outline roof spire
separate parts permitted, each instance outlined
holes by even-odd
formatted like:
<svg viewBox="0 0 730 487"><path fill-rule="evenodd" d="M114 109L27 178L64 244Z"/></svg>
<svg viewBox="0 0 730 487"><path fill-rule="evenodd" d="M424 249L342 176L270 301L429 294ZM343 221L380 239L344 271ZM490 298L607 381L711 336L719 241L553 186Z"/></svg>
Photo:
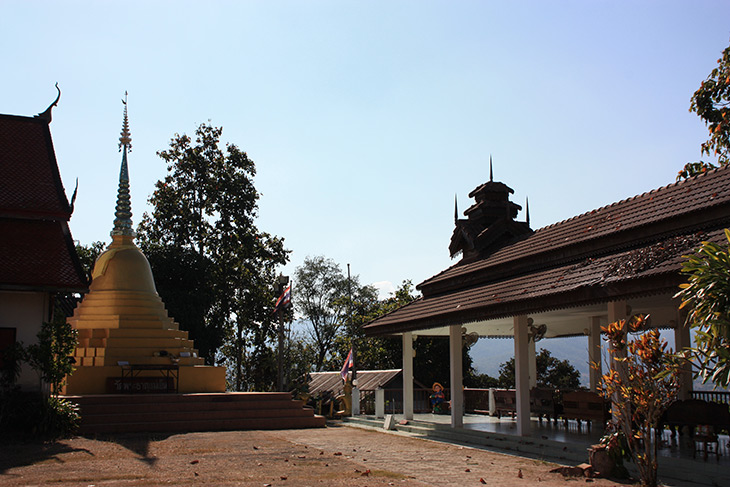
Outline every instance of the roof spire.
<svg viewBox="0 0 730 487"><path fill-rule="evenodd" d="M61 93L59 86L58 88L58 83L56 81L55 86L58 91L58 94L56 98L47 109L43 112L38 114L33 118L38 118L43 120L50 124L52 120L52 108L57 106Z"/></svg>
<svg viewBox="0 0 730 487"><path fill-rule="evenodd" d="M454 205L454 222L456 223L458 220L458 210L457 195L455 192Z"/></svg>
<svg viewBox="0 0 730 487"><path fill-rule="evenodd" d="M129 177L127 159L127 152L131 150L131 136L129 130L127 111L127 93L125 90L125 99L121 101L124 105L124 112L122 130L119 144L120 152L123 147L123 153L119 179L116 208L115 213L114 227L111 233L112 237L119 235L131 236L134 237L135 233L132 228L132 218L131 206Z"/></svg>
<svg viewBox="0 0 730 487"><path fill-rule="evenodd" d="M493 182L493 173L492 160L492 156L490 153L490 177L489 181L492 182Z"/></svg>
<svg viewBox="0 0 730 487"><path fill-rule="evenodd" d="M529 205L529 200L527 196L526 198L526 222L528 227L530 226L530 222Z"/></svg>

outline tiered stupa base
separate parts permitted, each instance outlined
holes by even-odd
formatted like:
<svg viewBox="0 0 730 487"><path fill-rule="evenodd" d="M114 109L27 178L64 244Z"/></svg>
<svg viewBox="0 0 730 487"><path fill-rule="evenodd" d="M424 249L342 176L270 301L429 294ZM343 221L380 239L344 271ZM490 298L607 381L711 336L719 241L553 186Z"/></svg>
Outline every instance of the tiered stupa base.
<svg viewBox="0 0 730 487"><path fill-rule="evenodd" d="M98 394L122 392L122 378L126 372L127 388L130 380L154 385L154 381L173 381L173 389L183 393L198 392L225 392L225 369L221 367L205 366L186 331L179 330L179 325L170 318L155 288L149 264L130 236L115 235L110 248L100 256L95 265L90 290L68 321L79 333L79 343L74 355L76 371L67 378L66 395ZM175 371L159 370L128 370L130 366L176 366Z"/></svg>

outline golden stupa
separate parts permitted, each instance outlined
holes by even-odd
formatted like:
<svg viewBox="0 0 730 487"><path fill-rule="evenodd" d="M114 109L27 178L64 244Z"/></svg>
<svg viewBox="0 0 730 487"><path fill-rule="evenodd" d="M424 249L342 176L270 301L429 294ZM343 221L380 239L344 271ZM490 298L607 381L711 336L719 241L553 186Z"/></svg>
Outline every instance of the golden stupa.
<svg viewBox="0 0 730 487"><path fill-rule="evenodd" d="M79 342L75 353L76 371L67 378L65 394L74 395L128 392L145 384L149 393L163 381L166 391L175 390L182 393L199 392L225 392L225 371L223 367L205 366L186 331L179 330L179 326L169 315L157 292L149 262L134 242L135 233L132 228L127 153L132 148L125 100L123 125L119 146L123 152L112 240L108 249L99 256L92 272L92 281L88 293L68 321L79 333Z"/></svg>

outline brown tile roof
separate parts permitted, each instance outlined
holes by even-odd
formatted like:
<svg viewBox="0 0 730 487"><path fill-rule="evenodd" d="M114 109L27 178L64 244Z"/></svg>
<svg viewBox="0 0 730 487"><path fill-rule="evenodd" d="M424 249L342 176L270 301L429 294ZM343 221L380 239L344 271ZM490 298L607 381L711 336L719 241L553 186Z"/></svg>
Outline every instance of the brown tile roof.
<svg viewBox="0 0 730 487"><path fill-rule="evenodd" d="M60 177L47 121L35 118L6 115L0 115L0 289L12 289L61 291L84 291L88 285L75 250L68 225L71 212Z"/></svg>
<svg viewBox="0 0 730 487"><path fill-rule="evenodd" d="M333 392L335 395L343 393L343 383L339 372L314 372L309 374L311 378L309 382L309 393L313 395L327 391ZM391 370L359 371L357 373L358 388L362 391L373 391L379 387L383 387L397 377L401 373L401 369L389 369Z"/></svg>
<svg viewBox="0 0 730 487"><path fill-rule="evenodd" d="M649 294L672 292L683 279L678 272L684 256L702 240L724 241L723 228L730 226L730 167L723 167L700 176L637 196L540 229L529 236L477 261L457 264L420 284L423 298L378 319L364 328L368 335L403 332L569 307Z"/></svg>
<svg viewBox="0 0 730 487"><path fill-rule="evenodd" d="M0 270L0 288L9 289L38 289L76 291L84 290L87 286L67 227L64 222L55 221L0 218Z"/></svg>
<svg viewBox="0 0 730 487"><path fill-rule="evenodd" d="M5 115L0 115L0 190L0 212L5 215L11 214L31 218L60 218L68 221L70 214L69 205L61 181L48 125L45 121L34 118Z"/></svg>

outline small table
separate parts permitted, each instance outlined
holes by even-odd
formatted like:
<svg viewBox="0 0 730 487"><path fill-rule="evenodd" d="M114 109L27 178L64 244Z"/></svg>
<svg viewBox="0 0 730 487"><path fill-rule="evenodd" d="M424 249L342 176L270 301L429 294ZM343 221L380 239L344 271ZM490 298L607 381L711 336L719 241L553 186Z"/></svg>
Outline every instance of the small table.
<svg viewBox="0 0 730 487"><path fill-rule="evenodd" d="M128 379L130 386L130 393L134 393L134 380L142 371L159 371L166 379L167 388L166 392L177 392L179 384L179 366L175 364L166 365L150 364L120 364L122 371L122 383L124 384L125 380ZM173 379L172 383L172 387L170 387L170 379Z"/></svg>

